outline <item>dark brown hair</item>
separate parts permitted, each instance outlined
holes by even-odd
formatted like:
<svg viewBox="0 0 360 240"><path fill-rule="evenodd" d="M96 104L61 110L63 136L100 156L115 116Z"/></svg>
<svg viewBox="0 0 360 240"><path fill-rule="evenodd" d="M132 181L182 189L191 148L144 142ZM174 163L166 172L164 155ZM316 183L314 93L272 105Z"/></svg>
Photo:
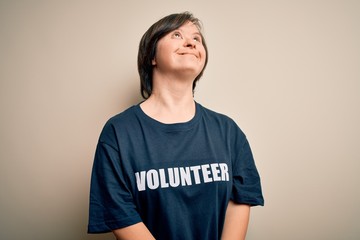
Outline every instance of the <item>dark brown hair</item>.
<svg viewBox="0 0 360 240"><path fill-rule="evenodd" d="M191 13L187 12L172 14L162 18L151 26L145 33L142 37L139 45L138 58L138 71L140 76L141 88L141 94L144 99L146 99L151 95L153 86L152 81L153 68L152 61L155 57L157 46L158 41L163 37L170 32L175 30L179 28L187 22L191 22L196 25L200 33L202 39L202 43L205 49L206 53L205 65L199 75L194 79L193 84L193 92L197 82L201 77L207 64L208 60L208 52L204 37L201 32L202 27L200 20L194 17Z"/></svg>

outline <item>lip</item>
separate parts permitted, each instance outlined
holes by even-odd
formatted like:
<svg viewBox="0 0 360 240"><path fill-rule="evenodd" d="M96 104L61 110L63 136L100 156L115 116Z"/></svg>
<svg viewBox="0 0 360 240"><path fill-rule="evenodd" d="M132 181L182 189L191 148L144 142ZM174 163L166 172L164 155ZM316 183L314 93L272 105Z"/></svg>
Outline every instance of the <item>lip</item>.
<svg viewBox="0 0 360 240"><path fill-rule="evenodd" d="M190 52L180 52L177 54L182 55L192 55L196 57L196 58L200 58L199 57L196 53Z"/></svg>

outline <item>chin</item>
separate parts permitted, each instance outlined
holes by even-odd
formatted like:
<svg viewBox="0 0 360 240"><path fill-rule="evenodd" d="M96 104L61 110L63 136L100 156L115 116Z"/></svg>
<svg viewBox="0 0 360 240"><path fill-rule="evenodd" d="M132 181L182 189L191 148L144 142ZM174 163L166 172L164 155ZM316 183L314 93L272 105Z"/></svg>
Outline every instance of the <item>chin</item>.
<svg viewBox="0 0 360 240"><path fill-rule="evenodd" d="M179 70L185 73L193 74L197 76L200 72L201 72L202 68L194 68L194 66L185 67L185 66L179 69Z"/></svg>

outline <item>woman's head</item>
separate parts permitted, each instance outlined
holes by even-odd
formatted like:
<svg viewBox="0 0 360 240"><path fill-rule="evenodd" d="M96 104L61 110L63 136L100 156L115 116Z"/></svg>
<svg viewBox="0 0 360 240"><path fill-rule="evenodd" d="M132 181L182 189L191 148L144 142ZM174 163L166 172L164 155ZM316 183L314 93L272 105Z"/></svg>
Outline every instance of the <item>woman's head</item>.
<svg viewBox="0 0 360 240"><path fill-rule="evenodd" d="M193 92L197 82L201 77L206 66L208 59L208 53L206 44L203 36L201 32L201 22L190 13L184 12L185 13L173 14L169 15L161 19L152 25L146 32L143 36L141 40L139 45L138 60L138 69L140 77L141 85L141 92L142 96L146 99L151 95L153 88L153 67L154 69L153 61L155 57L159 40L169 33L179 28L185 24L190 22L194 24L198 29L202 39L202 44L205 49L206 55L205 63L203 68L193 81Z"/></svg>

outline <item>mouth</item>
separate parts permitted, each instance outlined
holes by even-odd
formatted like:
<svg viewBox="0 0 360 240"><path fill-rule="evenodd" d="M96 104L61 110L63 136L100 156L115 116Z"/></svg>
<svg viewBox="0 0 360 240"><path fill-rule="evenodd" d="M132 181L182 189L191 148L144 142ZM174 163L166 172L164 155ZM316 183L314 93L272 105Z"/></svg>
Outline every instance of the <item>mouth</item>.
<svg viewBox="0 0 360 240"><path fill-rule="evenodd" d="M197 59L198 57L198 55L194 53L186 52L177 53L180 55L191 55L196 57Z"/></svg>

